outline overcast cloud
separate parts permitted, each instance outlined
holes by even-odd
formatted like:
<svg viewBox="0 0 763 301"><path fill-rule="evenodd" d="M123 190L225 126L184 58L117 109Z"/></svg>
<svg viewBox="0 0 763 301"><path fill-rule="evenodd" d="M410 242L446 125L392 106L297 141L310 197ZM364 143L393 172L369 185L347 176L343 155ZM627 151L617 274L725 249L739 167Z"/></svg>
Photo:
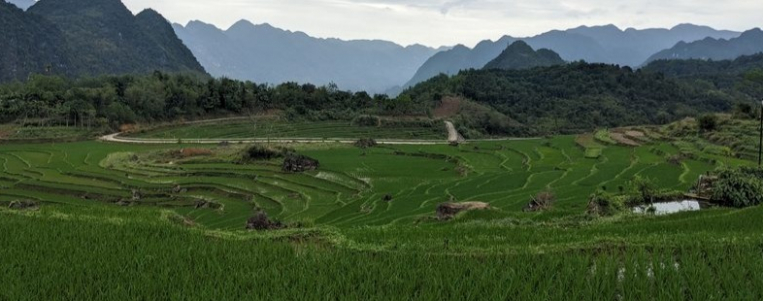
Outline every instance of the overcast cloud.
<svg viewBox="0 0 763 301"><path fill-rule="evenodd" d="M384 39L406 45L417 43L433 46L463 44L471 46L484 39L496 39L506 34L514 36L530 36L554 29L563 29L585 25L614 24L622 28L632 27L636 28L671 27L680 23L691 23L711 26L719 29L744 30L761 26L763 19L763 0L544 0L522 1L477 0L213 0L123 0L130 9L136 12L148 7L154 8L171 21L184 24L191 20L201 20L225 29L240 19L246 19L256 24L269 23L277 27L295 31L302 31L316 37L335 37L345 39Z"/></svg>

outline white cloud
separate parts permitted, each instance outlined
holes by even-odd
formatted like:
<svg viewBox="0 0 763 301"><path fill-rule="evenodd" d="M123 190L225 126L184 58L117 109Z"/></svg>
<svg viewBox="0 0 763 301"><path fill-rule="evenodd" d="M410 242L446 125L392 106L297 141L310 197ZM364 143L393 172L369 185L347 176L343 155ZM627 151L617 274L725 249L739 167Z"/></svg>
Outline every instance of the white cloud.
<svg viewBox="0 0 763 301"><path fill-rule="evenodd" d="M530 36L554 29L562 29L584 25L615 24L622 28L671 27L680 23L692 23L712 26L721 29L743 30L760 26L760 14L763 10L763 1L757 0L671 0L609 0L536 0L532 1L470 0L426 0L416 1L394 0L152 0L123 0L128 7L136 12L147 7L154 8L173 22L185 23L191 20L201 20L225 28L243 18L256 23L268 23L281 28L304 32L317 37L336 37L344 39L383 39L405 44L421 43L432 46L463 44L471 46L484 39L495 39L506 34L516 36Z"/></svg>

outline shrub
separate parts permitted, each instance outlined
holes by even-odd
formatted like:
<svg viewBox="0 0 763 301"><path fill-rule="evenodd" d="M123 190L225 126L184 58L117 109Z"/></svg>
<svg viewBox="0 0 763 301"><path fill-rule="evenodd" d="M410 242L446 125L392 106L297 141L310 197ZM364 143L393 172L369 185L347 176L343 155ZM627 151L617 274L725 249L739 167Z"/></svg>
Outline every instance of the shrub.
<svg viewBox="0 0 763 301"><path fill-rule="evenodd" d="M718 172L718 178L713 185L713 200L721 202L739 208L758 205L763 203L763 181L761 177L761 170L753 169L743 169L723 169Z"/></svg>
<svg viewBox="0 0 763 301"><path fill-rule="evenodd" d="M367 138L362 138L364 139L360 139L354 143L355 146L364 149L369 148L377 146L377 142L373 139Z"/></svg>
<svg viewBox="0 0 763 301"><path fill-rule="evenodd" d="M630 183L632 190L640 200L636 201L643 203L653 203L656 195L657 195L657 187L651 179L643 177L637 175Z"/></svg>
<svg viewBox="0 0 763 301"><path fill-rule="evenodd" d="M619 196L612 195L604 191L599 190L590 196L587 211L588 215L610 216L614 215L623 211L627 208L625 205L624 198Z"/></svg>
<svg viewBox="0 0 763 301"><path fill-rule="evenodd" d="M717 127L718 121L716 116L711 114L708 114L701 116L698 121L698 123L699 129L702 133L715 131Z"/></svg>
<svg viewBox="0 0 763 301"><path fill-rule="evenodd" d="M282 157L287 150L282 149L280 150L276 150L266 147L258 145L254 145L246 150L244 154L244 160L252 160L250 161L259 160L270 160L274 158L278 158Z"/></svg>
<svg viewBox="0 0 763 301"><path fill-rule="evenodd" d="M365 115L361 116L359 116L354 119L352 123L355 125L359 126L376 127L380 126L381 122L379 118L375 116Z"/></svg>
<svg viewBox="0 0 763 301"><path fill-rule="evenodd" d="M535 196L531 198L530 202L524 210L527 212L531 212L547 210L553 207L553 206L556 201L556 197L554 193L549 190L540 192Z"/></svg>
<svg viewBox="0 0 763 301"><path fill-rule="evenodd" d="M303 155L289 154L284 160L282 167L283 172L302 172L312 170L317 170L319 167L319 161L308 157Z"/></svg>

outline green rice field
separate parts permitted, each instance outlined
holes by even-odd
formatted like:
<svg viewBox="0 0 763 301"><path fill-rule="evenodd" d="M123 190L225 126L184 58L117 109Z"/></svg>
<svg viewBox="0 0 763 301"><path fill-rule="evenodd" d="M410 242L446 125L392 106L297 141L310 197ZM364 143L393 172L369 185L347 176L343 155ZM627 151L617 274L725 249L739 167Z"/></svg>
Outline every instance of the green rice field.
<svg viewBox="0 0 763 301"><path fill-rule="evenodd" d="M635 148L578 139L574 135L541 139L473 142L459 145L397 145L363 149L341 144L288 145L300 153L321 161L319 170L302 173L282 173L279 159L242 164L232 160L245 146L140 145L93 142L0 145L0 296L0 300L124 300L129 299L270 300L299 299L365 300L645 300L753 300L763 298L763 230L762 208L739 209L719 208L662 216L627 214L610 217L593 217L585 214L590 194L599 189L616 192L637 176L653 180L662 189L685 191L694 185L698 177L723 165L752 165L749 161L706 152L693 142L654 140ZM464 213L447 222L434 219L437 204L448 202L487 202L493 209ZM262 232L244 230L246 220L259 209L293 227L281 230ZM522 211L532 196L548 189L559 198L551 210L533 213ZM33 200L41 205L37 210L5 210L15 200ZM180 149L192 149L204 156L180 158L168 156ZM667 158L687 151L696 155L677 164Z"/></svg>
<svg viewBox="0 0 763 301"><path fill-rule="evenodd" d="M383 123L379 126L355 126L349 121L295 122L265 119L258 120L239 120L214 123L202 123L179 126L167 126L128 135L132 137L160 139L197 139L204 138L227 139L256 138L355 138L396 139L431 140L444 140L448 137L445 125L440 121L402 122L393 125Z"/></svg>

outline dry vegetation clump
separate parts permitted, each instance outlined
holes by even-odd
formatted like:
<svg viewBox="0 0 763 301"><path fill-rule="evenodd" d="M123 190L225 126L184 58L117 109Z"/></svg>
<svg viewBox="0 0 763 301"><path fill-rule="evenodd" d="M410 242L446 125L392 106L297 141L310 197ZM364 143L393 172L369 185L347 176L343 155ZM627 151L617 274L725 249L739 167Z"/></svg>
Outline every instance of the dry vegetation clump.
<svg viewBox="0 0 763 301"><path fill-rule="evenodd" d="M8 208L14 210L30 210L39 208L39 206L36 202L28 200L15 200L10 202Z"/></svg>
<svg viewBox="0 0 763 301"><path fill-rule="evenodd" d="M289 154L284 160L282 167L282 171L287 172L291 172L295 173L316 170L319 168L319 161L308 157L303 155Z"/></svg>
<svg viewBox="0 0 763 301"><path fill-rule="evenodd" d="M533 197L527 206L524 210L526 212L531 212L544 211L552 208L556 201L556 197L554 193L550 191L542 191L537 194Z"/></svg>
<svg viewBox="0 0 763 301"><path fill-rule="evenodd" d="M456 215L461 212L476 210L485 210L491 208L489 204L482 202L468 202L460 203L446 202L438 205L436 211L438 220L447 220L452 219Z"/></svg>
<svg viewBox="0 0 763 301"><path fill-rule="evenodd" d="M610 133L610 138L617 142L619 144L627 146L636 147L640 146L641 144L627 137L624 133L617 132L614 132Z"/></svg>
<svg viewBox="0 0 763 301"><path fill-rule="evenodd" d="M198 148L182 148L184 149L170 151L170 156L177 159L182 159L194 157L205 156L209 156L214 155L212 151L208 149Z"/></svg>
<svg viewBox="0 0 763 301"><path fill-rule="evenodd" d="M279 221L275 221L270 219L267 214L263 211L259 211L253 216L248 219L246 225L246 229L249 230L265 231L268 230L276 230L285 228L285 225Z"/></svg>

